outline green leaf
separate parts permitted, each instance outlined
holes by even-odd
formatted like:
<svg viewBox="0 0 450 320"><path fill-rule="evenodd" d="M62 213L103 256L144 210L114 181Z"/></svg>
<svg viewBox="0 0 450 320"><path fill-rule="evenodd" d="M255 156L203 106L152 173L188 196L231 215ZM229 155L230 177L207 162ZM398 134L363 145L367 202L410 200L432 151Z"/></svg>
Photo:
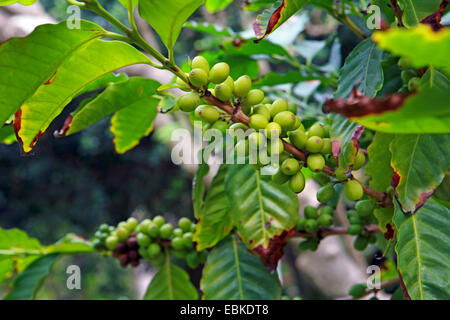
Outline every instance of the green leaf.
<svg viewBox="0 0 450 320"><path fill-rule="evenodd" d="M295 58L285 49L279 45L266 40L261 41L258 43L256 43L250 39L240 39L239 41L231 40L222 42L222 49L225 54L232 55L250 56L255 55L268 55L274 57L287 59L288 60L297 62Z"/></svg>
<svg viewBox="0 0 450 320"><path fill-rule="evenodd" d="M24 251L32 250L39 254L41 253L42 247L39 241L35 238L31 238L23 231L15 228L13 229L7 230L0 228L0 258L3 254L8 255L12 255L6 251L13 251L19 254Z"/></svg>
<svg viewBox="0 0 450 320"><path fill-rule="evenodd" d="M450 144L450 135L396 135L392 141L390 147L390 151L392 155L391 163L394 173L393 181L392 183L397 199L401 205L404 212L414 212L420 208L444 179L446 170L448 170L450 163L450 151L448 147Z"/></svg>
<svg viewBox="0 0 450 320"><path fill-rule="evenodd" d="M378 225L380 229L385 234L388 230L386 225L391 224L394 214L394 209L391 207L379 207L381 208L376 208L373 213L378 222Z"/></svg>
<svg viewBox="0 0 450 320"><path fill-rule="evenodd" d="M444 28L438 32L434 32L429 25L420 25L411 29L399 28L390 28L389 30L381 32L375 32L372 37L381 49L388 51L399 56L405 57L417 68L430 65L439 68L444 68L447 73L450 72L450 62L448 58L448 52L450 52L450 29Z"/></svg>
<svg viewBox="0 0 450 320"><path fill-rule="evenodd" d="M25 5L30 5L38 1L39 0L0 0L0 6L7 6L15 3L19 3Z"/></svg>
<svg viewBox="0 0 450 320"><path fill-rule="evenodd" d="M201 281L201 288L204 294L203 299L208 300L274 300L281 298L281 287L277 277L276 273L270 274L257 257L248 252L245 246L236 236L230 235L219 243L209 254L203 270L203 275Z"/></svg>
<svg viewBox="0 0 450 320"><path fill-rule="evenodd" d="M254 81L251 88L259 88L263 86L273 86L281 84L292 83L298 83L304 81L317 80L320 78L313 76L303 76L299 71L290 70L285 73L271 72L268 73Z"/></svg>
<svg viewBox="0 0 450 320"><path fill-rule="evenodd" d="M308 3L308 0L277 0L270 9L266 9L262 14L257 17L257 20L253 26L255 33L258 38L258 40L262 40L274 31L287 20L292 16L302 9L304 5Z"/></svg>
<svg viewBox="0 0 450 320"><path fill-rule="evenodd" d="M450 111L448 107L448 102L450 98L450 81L445 75L432 67L430 67L421 79L420 84L419 92L407 98L402 106L397 110L352 119L371 129L384 132L399 133L446 133L450 132Z"/></svg>
<svg viewBox="0 0 450 320"><path fill-rule="evenodd" d="M226 179L226 185L225 189L231 204L231 211L233 223L237 228L238 233L248 248L260 253L263 260L268 259L275 259L266 262L268 265L275 266L279 256L275 253L283 248L290 232L296 225L298 214L298 200L296 194L292 192L286 184L281 186L272 182L271 176L261 175L259 171L254 170L250 165L233 165L228 167L228 173Z"/></svg>
<svg viewBox="0 0 450 320"><path fill-rule="evenodd" d="M195 218L199 219L202 214L202 209L204 201L205 186L203 180L204 177L208 174L209 170L209 165L203 160L199 165L193 181L192 195L194 214ZM199 159L203 159L203 158L199 156ZM203 153L203 150L199 151Z"/></svg>
<svg viewBox="0 0 450 320"><path fill-rule="evenodd" d="M438 10L442 0L401 0L404 7L403 12L402 19L405 26L409 27L414 26L420 23L422 19L435 12Z"/></svg>
<svg viewBox="0 0 450 320"><path fill-rule="evenodd" d="M73 254L86 253L95 252L95 248L93 247L92 243L88 241L73 233L69 233L53 245L50 245L45 248L45 253L48 254L54 253Z"/></svg>
<svg viewBox="0 0 450 320"><path fill-rule="evenodd" d="M212 247L228 235L232 228L230 205L227 195L225 192L225 179L227 172L228 165L222 165L212 182L202 206L197 216L198 221L196 231L194 235L194 240L197 244L196 249L199 251Z"/></svg>
<svg viewBox="0 0 450 320"><path fill-rule="evenodd" d="M41 86L32 97L27 100L16 114L15 121L15 128L24 152L30 152L36 143L38 138L43 134L53 120L82 88L106 74L123 67L134 64L145 63L149 61L146 56L133 47L123 42L95 40L84 46L78 50L66 61L59 67L51 83Z"/></svg>
<svg viewBox="0 0 450 320"><path fill-rule="evenodd" d="M15 135L14 131L14 127L11 125L5 125L2 127L0 127L0 143L7 144L11 144L17 141Z"/></svg>
<svg viewBox="0 0 450 320"><path fill-rule="evenodd" d="M200 32L214 35L221 36L231 37L235 34L233 30L229 28L223 28L217 25L212 24L205 22L201 22L201 23L194 21L187 21L184 25L185 28L187 28Z"/></svg>
<svg viewBox="0 0 450 320"><path fill-rule="evenodd" d="M252 78L256 78L259 72L258 61L249 57L245 56L239 56L232 55L228 56L224 56L221 61L228 63L230 67L230 75L234 80L245 74Z"/></svg>
<svg viewBox="0 0 450 320"><path fill-rule="evenodd" d="M151 283L150 283L144 296L144 300L198 300L198 292L190 281L189 276L184 270L171 263L169 254L166 253L166 261L164 265L156 274L152 279Z"/></svg>
<svg viewBox="0 0 450 320"><path fill-rule="evenodd" d="M207 0L205 6L208 11L212 13L223 10L230 5L233 1L234 0Z"/></svg>
<svg viewBox="0 0 450 320"><path fill-rule="evenodd" d="M448 232L450 225L449 221L450 210L441 205L432 199L425 202L424 206L414 214L404 213L400 205L395 201L395 212L394 221L397 231L397 241L396 250L397 254L398 268L409 295L413 299L433 299L446 300L450 299L450 268L449 270L450 261L448 253L450 252L450 244Z"/></svg>
<svg viewBox="0 0 450 320"><path fill-rule="evenodd" d="M352 51L346 59L344 65L340 71L339 80L339 84L336 93L336 98L347 98L355 86L364 95L370 97L374 97L378 91L382 88L383 82L383 69L381 63L383 59L383 52L377 48L376 44L369 39L366 39L357 45Z"/></svg>
<svg viewBox="0 0 450 320"><path fill-rule="evenodd" d="M433 196L442 201L450 202L450 172L448 171L447 170L445 177L440 185L436 190Z"/></svg>
<svg viewBox="0 0 450 320"><path fill-rule="evenodd" d="M31 34L24 38L15 38L11 39L0 46L0 95L2 98L0 102L0 122L2 124L24 104L26 100L32 96L40 86L47 82L51 81L59 67L76 51L87 43L104 35L106 31L97 25L86 21L81 21L81 29L68 29L65 21L55 25L51 24L42 25L36 28Z"/></svg>
<svg viewBox="0 0 450 320"><path fill-rule="evenodd" d="M3 298L6 300L25 300L34 299L37 293L43 282L50 272L51 268L58 258L60 256L57 254L53 254L49 255L46 255L39 258L34 261L22 272L15 278L12 284L12 288L10 292Z"/></svg>
<svg viewBox="0 0 450 320"><path fill-rule="evenodd" d="M394 135L377 132L373 141L368 148L368 155L369 161L365 169L367 175L371 176L371 179L369 183L369 186L381 192L385 192L387 188L391 185L392 175L393 177L393 171L390 165L391 159L391 154L389 150L390 143L394 137Z"/></svg>
<svg viewBox="0 0 450 320"><path fill-rule="evenodd" d="M139 0L119 0L119 1L127 10L131 11L135 8L138 3Z"/></svg>
<svg viewBox="0 0 450 320"><path fill-rule="evenodd" d="M11 275L14 268L14 263L13 259L5 258L1 258L1 255L0 258L0 284Z"/></svg>
<svg viewBox="0 0 450 320"><path fill-rule="evenodd" d="M122 82L110 83L105 90L94 99L69 117L66 121L65 126L60 132L61 134L70 135L80 131L108 116L116 112L125 108L137 108L148 103L150 105L148 109L153 110L156 114L156 108L150 106L154 104L154 98L152 98L160 84L160 83L154 80L140 77L134 77Z"/></svg>
<svg viewBox="0 0 450 320"><path fill-rule="evenodd" d="M139 14L153 27L160 37L162 41L169 50L172 49L178 37L183 25L189 17L193 14L196 9L205 3L205 0L166 0L164 1L156 0L139 1Z"/></svg>

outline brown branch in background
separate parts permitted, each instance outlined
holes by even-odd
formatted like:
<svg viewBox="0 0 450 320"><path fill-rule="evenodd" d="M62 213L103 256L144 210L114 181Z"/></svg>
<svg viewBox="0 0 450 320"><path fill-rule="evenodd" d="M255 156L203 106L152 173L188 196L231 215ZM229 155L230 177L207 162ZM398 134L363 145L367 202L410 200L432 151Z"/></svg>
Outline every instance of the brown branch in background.
<svg viewBox="0 0 450 320"><path fill-rule="evenodd" d="M327 99L322 110L327 113L333 112L349 117L360 117L372 114L380 114L389 111L397 110L399 108L403 105L405 101L413 92L409 93L396 93L380 98L372 98L364 96L354 87L349 99Z"/></svg>
<svg viewBox="0 0 450 320"><path fill-rule="evenodd" d="M438 11L428 16L421 20L422 25L423 24L430 24L434 31L438 31L442 28L445 27L440 23L441 21L442 15L444 12L447 6L450 2L450 0L443 0L439 7Z"/></svg>
<svg viewBox="0 0 450 320"><path fill-rule="evenodd" d="M371 289L367 288L364 293L359 299L368 295L372 293L376 293L376 292L389 287L396 284L400 282L401 284L400 277L396 277L382 282L380 284L380 289L374 288ZM345 296L347 297L338 298L338 300L353 300L356 299L351 296Z"/></svg>
<svg viewBox="0 0 450 320"><path fill-rule="evenodd" d="M300 237L309 238L316 237L320 239L322 239L328 236L337 235L346 235L348 234L347 229L349 228L345 227L331 227L327 228L320 228L315 232L311 233L305 232L295 232L292 237ZM364 226L364 231L370 234L381 233L381 231L378 226L379 225L373 224L372 225L368 225Z"/></svg>
<svg viewBox="0 0 450 320"><path fill-rule="evenodd" d="M249 121L249 117L244 113L242 111L239 107L235 108L228 104L221 101L211 94L211 93L208 89L204 94L203 98L207 101L223 110L232 116L231 120L240 122L248 125ZM393 206L391 197L386 194L373 189L366 185L361 183L362 186L366 194L377 200L383 207L389 206ZM301 151L291 144L282 139L285 151L291 154L296 158L300 160L305 162L307 158L308 154ZM331 176L335 176L334 171L331 167L325 166L323 170L327 175ZM193 89L198 91L199 88L194 87L191 85Z"/></svg>
<svg viewBox="0 0 450 320"><path fill-rule="evenodd" d="M392 0L390 1L395 15L397 18L398 22L398 26L401 27L405 27L405 26L402 19L403 14L402 10L399 5L397 1L398 0Z"/></svg>

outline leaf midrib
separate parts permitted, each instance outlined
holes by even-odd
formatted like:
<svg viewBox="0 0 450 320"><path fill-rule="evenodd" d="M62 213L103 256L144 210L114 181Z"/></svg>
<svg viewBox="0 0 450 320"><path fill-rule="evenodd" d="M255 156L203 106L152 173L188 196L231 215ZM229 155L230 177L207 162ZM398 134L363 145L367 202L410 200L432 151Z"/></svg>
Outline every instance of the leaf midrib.
<svg viewBox="0 0 450 320"><path fill-rule="evenodd" d="M265 217L266 213L263 206L262 197L261 187L260 184L261 184L260 179L259 172L256 172L256 183L257 187L258 199L260 207L260 211L262 216L261 219L262 228L263 236L263 242L262 246L264 247L265 242L266 244L267 235L265 226L266 222L265 221Z"/></svg>
<svg viewBox="0 0 450 320"><path fill-rule="evenodd" d="M244 297L242 285L242 278L240 270L240 262L238 252L238 247L236 241L237 241L235 237L234 236L232 240L233 246L233 250L234 254L236 271L238 284L239 292L239 296L240 300L244 300Z"/></svg>

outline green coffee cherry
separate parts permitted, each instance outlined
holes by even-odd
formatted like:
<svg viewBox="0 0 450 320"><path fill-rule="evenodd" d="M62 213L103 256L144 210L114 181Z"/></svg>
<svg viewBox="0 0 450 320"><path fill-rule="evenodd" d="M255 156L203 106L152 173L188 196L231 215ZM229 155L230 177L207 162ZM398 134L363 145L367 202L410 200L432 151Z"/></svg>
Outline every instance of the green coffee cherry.
<svg viewBox="0 0 450 320"><path fill-rule="evenodd" d="M243 140L238 141L236 145L235 146L235 152L237 156L242 157L247 156L249 153L249 145L248 141L243 139Z"/></svg>
<svg viewBox="0 0 450 320"><path fill-rule="evenodd" d="M225 135L228 128L228 124L227 122L222 120L215 121L211 128L216 130L220 132L223 135Z"/></svg>
<svg viewBox="0 0 450 320"><path fill-rule="evenodd" d="M402 82L407 84L408 83L410 79L417 76L417 72L413 69L408 69L410 70L404 70L401 72L401 76Z"/></svg>
<svg viewBox="0 0 450 320"><path fill-rule="evenodd" d="M209 75L209 79L212 83L217 84L219 84L225 81L228 77L230 72L230 68L228 64L224 62L222 62L215 64L210 70Z"/></svg>
<svg viewBox="0 0 450 320"><path fill-rule="evenodd" d="M183 233L184 233L182 229L180 228L175 228L173 231L173 236L176 237L182 237Z"/></svg>
<svg viewBox="0 0 450 320"><path fill-rule="evenodd" d="M136 218L132 217L131 217L127 219L126 224L127 228L129 231L133 231L135 230L139 223Z"/></svg>
<svg viewBox="0 0 450 320"><path fill-rule="evenodd" d="M194 110L200 103L200 98L198 94L194 92L191 92L183 96L178 99L178 104L181 110L185 112L190 112Z"/></svg>
<svg viewBox="0 0 450 320"><path fill-rule="evenodd" d="M361 225L359 224L352 224L348 227L347 232L348 234L353 235L359 235L362 231L363 229Z"/></svg>
<svg viewBox="0 0 450 320"><path fill-rule="evenodd" d="M351 215L347 217L349 218L348 219L350 223L350 224L359 225L363 224L362 223L361 218L357 215Z"/></svg>
<svg viewBox="0 0 450 320"><path fill-rule="evenodd" d="M207 122L213 123L219 119L220 115L219 111L214 107L209 105L199 105L195 110L195 115L199 118Z"/></svg>
<svg viewBox="0 0 450 320"><path fill-rule="evenodd" d="M359 251L364 251L368 244L368 238L364 236L360 235L358 235L355 239L353 244L355 249Z"/></svg>
<svg viewBox="0 0 450 320"><path fill-rule="evenodd" d="M281 134L282 130L281 126L278 123L274 122L269 122L265 128L265 132L266 136L271 140L273 135L275 138L279 138Z"/></svg>
<svg viewBox="0 0 450 320"><path fill-rule="evenodd" d="M329 184L324 186L319 189L316 195L318 201L322 203L326 203L330 201L333 197L335 192L333 185L332 185Z"/></svg>
<svg viewBox="0 0 450 320"><path fill-rule="evenodd" d="M312 206L306 206L304 209L304 216L308 219L317 219L319 215L316 208Z"/></svg>
<svg viewBox="0 0 450 320"><path fill-rule="evenodd" d="M215 96L220 100L224 102L226 102L230 100L232 96L232 89L226 84L222 83L215 86Z"/></svg>
<svg viewBox="0 0 450 320"><path fill-rule="evenodd" d="M184 248L184 242L182 238L177 236L172 239L171 244L174 250L183 250Z"/></svg>
<svg viewBox="0 0 450 320"><path fill-rule="evenodd" d="M290 176L294 175L298 172L300 168L299 163L296 159L292 158L291 158L284 160L281 166L281 170L285 175L289 175Z"/></svg>
<svg viewBox="0 0 450 320"><path fill-rule="evenodd" d="M229 128L231 136L232 135L234 134L234 131L241 129L244 131L248 129L248 125L247 127L245 124L239 122L231 124Z"/></svg>
<svg viewBox="0 0 450 320"><path fill-rule="evenodd" d="M254 114L250 117L249 122L249 126L254 129L256 130L265 129L268 124L268 121L266 117L260 114Z"/></svg>
<svg viewBox="0 0 450 320"><path fill-rule="evenodd" d="M153 244L150 244L147 250L147 251L150 256L151 257L155 257L157 256L161 253L161 249L160 245L156 243L151 243Z"/></svg>
<svg viewBox="0 0 450 320"><path fill-rule="evenodd" d="M333 216L333 208L329 206L323 206L322 208L321 206L320 213L322 215L328 215Z"/></svg>
<svg viewBox="0 0 450 320"><path fill-rule="evenodd" d="M321 214L317 220L320 226L325 227L330 227L333 223L333 217L329 215L325 214L326 215Z"/></svg>
<svg viewBox="0 0 450 320"><path fill-rule="evenodd" d="M344 193L349 200L352 201L356 201L362 198L364 192L362 187L360 183L358 181L354 180L350 180L344 184Z"/></svg>
<svg viewBox="0 0 450 320"><path fill-rule="evenodd" d="M306 240L299 244L299 249L304 251L309 250L313 251L317 250L319 243L318 239L314 238L310 238Z"/></svg>
<svg viewBox="0 0 450 320"><path fill-rule="evenodd" d="M345 173L343 168L338 167L338 168L335 169L335 176L337 180L342 181L347 180L348 178Z"/></svg>
<svg viewBox="0 0 450 320"><path fill-rule="evenodd" d="M210 67L208 62L207 59L202 56L196 56L191 62L191 69L194 69L198 68L204 70L208 75Z"/></svg>
<svg viewBox="0 0 450 320"><path fill-rule="evenodd" d="M279 167L276 173L272 175L272 181L280 185L285 183L289 180L291 176L285 175Z"/></svg>
<svg viewBox="0 0 450 320"><path fill-rule="evenodd" d="M368 200L360 200L355 204L355 208L359 216L363 217L367 217L371 214L374 209L374 205L372 201Z"/></svg>
<svg viewBox="0 0 450 320"><path fill-rule="evenodd" d="M258 148L263 146L266 138L265 137L262 133L258 132L254 132L250 134L248 138L249 142L249 147L254 149L258 149Z"/></svg>
<svg viewBox="0 0 450 320"><path fill-rule="evenodd" d="M246 97L248 94L251 88L252 83L251 79L248 75L244 75L240 77L234 82L234 95L240 98Z"/></svg>
<svg viewBox="0 0 450 320"><path fill-rule="evenodd" d="M307 141L307 137L305 131L300 127L294 131L290 131L289 134L289 138L290 140L294 145L296 147L299 149L304 149Z"/></svg>
<svg viewBox="0 0 450 320"><path fill-rule="evenodd" d="M280 98L280 99L275 100L272 104L270 108L270 112L272 117L273 117L280 112L284 111L288 111L288 104L286 100Z"/></svg>
<svg viewBox="0 0 450 320"><path fill-rule="evenodd" d="M300 218L302 217L298 218L298 220L296 225L296 229L299 231L304 231L305 229L305 227L307 220L306 218Z"/></svg>
<svg viewBox="0 0 450 320"><path fill-rule="evenodd" d="M155 238L159 236L160 227L156 224L153 222L148 225L146 232L150 237Z"/></svg>
<svg viewBox="0 0 450 320"><path fill-rule="evenodd" d="M192 251L186 255L186 262L189 267L193 269L194 269L198 266L199 262L198 261L198 254L196 251Z"/></svg>
<svg viewBox="0 0 450 320"><path fill-rule="evenodd" d="M317 153L321 151L323 147L323 139L317 136L312 136L308 138L308 139L305 146L307 151L311 152L312 153Z"/></svg>
<svg viewBox="0 0 450 320"><path fill-rule="evenodd" d="M368 238L369 243L373 244L377 242L377 236L374 234L370 234L369 233Z"/></svg>
<svg viewBox="0 0 450 320"><path fill-rule="evenodd" d="M409 59L405 57L401 57L398 62L398 67L399 65L400 69L404 70L412 68L412 63Z"/></svg>
<svg viewBox="0 0 450 320"><path fill-rule="evenodd" d="M267 145L267 149L268 155L277 154L279 155L280 154L284 151L284 146L282 140L280 139L274 140L276 139L272 139Z"/></svg>
<svg viewBox="0 0 450 320"><path fill-rule="evenodd" d="M367 285L363 283L359 284L356 284L351 286L349 290L349 293L352 297L356 299L360 298L365 295L365 291L367 287Z"/></svg>
<svg viewBox="0 0 450 320"><path fill-rule="evenodd" d="M355 158L354 163L352 167L352 170L358 170L364 166L366 160L365 155L361 150L359 150Z"/></svg>
<svg viewBox="0 0 450 320"><path fill-rule="evenodd" d="M263 115L269 122L271 118L271 117L269 109L263 104L256 105L258 106L253 107L253 114L258 114Z"/></svg>
<svg viewBox="0 0 450 320"><path fill-rule="evenodd" d="M332 146L331 139L329 138L324 138L322 139L323 143L323 146L320 152L320 153L325 154L331 154L332 152Z"/></svg>
<svg viewBox="0 0 450 320"><path fill-rule="evenodd" d="M115 232L119 241L124 241L129 238L130 231L124 228L120 227L118 227Z"/></svg>
<svg viewBox="0 0 450 320"><path fill-rule="evenodd" d="M324 135L324 129L323 125L319 123L315 123L308 129L309 135L310 136L317 136L322 138Z"/></svg>
<svg viewBox="0 0 450 320"><path fill-rule="evenodd" d="M348 210L347 213L347 217L349 218L353 216L358 216L357 212L355 210L351 209L352 210Z"/></svg>
<svg viewBox="0 0 450 320"><path fill-rule="evenodd" d="M301 127L303 128L301 129L304 129L302 123L301 124L301 119L297 116L295 116L295 120L294 125L291 130L295 130Z"/></svg>
<svg viewBox="0 0 450 320"><path fill-rule="evenodd" d="M252 89L254 90L250 90L246 98L246 100L247 104L252 105L256 105L260 103L261 103L264 98L264 93L262 90L256 89Z"/></svg>
<svg viewBox="0 0 450 320"><path fill-rule="evenodd" d="M307 165L309 169L315 172L319 172L323 170L325 165L325 161L322 155L320 154L310 154L307 158Z"/></svg>
<svg viewBox="0 0 450 320"><path fill-rule="evenodd" d="M292 130L295 124L296 118L296 117L292 112L288 111L281 111L274 116L273 121L277 123L281 126L283 131L287 132Z"/></svg>
<svg viewBox="0 0 450 320"><path fill-rule="evenodd" d="M165 222L165 221L164 217L163 217L159 215L153 218L153 223L155 224L160 228Z"/></svg>
<svg viewBox="0 0 450 320"><path fill-rule="evenodd" d="M303 191L305 186L305 178L302 172L300 171L299 171L294 175L290 178L290 180L289 185L292 191L296 193L299 193Z"/></svg>
<svg viewBox="0 0 450 320"><path fill-rule="evenodd" d="M318 230L319 226L318 222L314 219L307 219L306 223L305 224L305 230L306 232L311 233L316 232Z"/></svg>
<svg viewBox="0 0 450 320"><path fill-rule="evenodd" d="M137 243L142 247L146 247L150 244L151 240L150 237L143 233L138 233L136 237Z"/></svg>
<svg viewBox="0 0 450 320"><path fill-rule="evenodd" d="M232 77L228 76L227 79L221 84L227 85L231 90L233 94L234 88L234 81Z"/></svg>
<svg viewBox="0 0 450 320"><path fill-rule="evenodd" d="M160 254L157 255L151 258L151 262L153 266L157 267L161 267L165 263L165 259L164 255Z"/></svg>
<svg viewBox="0 0 450 320"><path fill-rule="evenodd" d="M189 79L192 84L197 87L201 87L206 85L208 82L208 76L206 72L202 69L198 68L194 69L192 69L189 75Z"/></svg>
<svg viewBox="0 0 450 320"><path fill-rule="evenodd" d="M119 240L117 236L108 236L105 242L107 248L111 250L114 250L117 246L119 242Z"/></svg>
<svg viewBox="0 0 450 320"><path fill-rule="evenodd" d="M178 221L178 225L181 230L185 232L189 232L192 225L192 221L185 217L183 217Z"/></svg>
<svg viewBox="0 0 450 320"><path fill-rule="evenodd" d="M192 232L188 232L184 234L182 238L183 239L183 243L185 248L190 249L193 247L193 234Z"/></svg>
<svg viewBox="0 0 450 320"><path fill-rule="evenodd" d="M167 223L162 226L161 225L160 232L160 237L163 239L168 239L172 236L173 230L173 226L170 224Z"/></svg>

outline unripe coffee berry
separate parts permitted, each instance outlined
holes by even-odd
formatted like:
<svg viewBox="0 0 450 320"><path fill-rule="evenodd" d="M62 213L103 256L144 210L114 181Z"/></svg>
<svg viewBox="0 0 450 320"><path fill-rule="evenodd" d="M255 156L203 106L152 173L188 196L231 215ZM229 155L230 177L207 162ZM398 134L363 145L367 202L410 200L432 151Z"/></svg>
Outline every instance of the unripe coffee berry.
<svg viewBox="0 0 450 320"><path fill-rule="evenodd" d="M360 183L358 181L354 180L350 180L344 184L344 192L346 197L351 201L356 201L362 198L364 192L362 187Z"/></svg>
<svg viewBox="0 0 450 320"><path fill-rule="evenodd" d="M293 129L296 119L296 117L292 112L288 111L281 111L274 116L273 121L277 123L281 126L283 131L286 132L290 131Z"/></svg>
<svg viewBox="0 0 450 320"><path fill-rule="evenodd" d="M290 176L284 174L281 170L281 168L278 168L277 172L273 175L272 176L272 181L280 185L286 183L289 179L290 181Z"/></svg>
<svg viewBox="0 0 450 320"><path fill-rule="evenodd" d="M246 75L244 75L240 77L234 82L234 93L237 97L242 98L247 96L251 88L252 82L250 77Z"/></svg>
<svg viewBox="0 0 450 320"><path fill-rule="evenodd" d="M312 153L317 153L321 151L323 147L323 141L320 137L316 136L312 136L308 138L308 139L305 146L307 151L308 151Z"/></svg>
<svg viewBox="0 0 450 320"><path fill-rule="evenodd" d="M252 105L256 105L262 102L264 98L264 93L262 90L256 89L252 89L254 90L250 90L246 98L246 100L247 104Z"/></svg>
<svg viewBox="0 0 450 320"><path fill-rule="evenodd" d="M234 81L232 77L228 76L227 79L221 84L227 85L231 90L233 94L234 86Z"/></svg>
<svg viewBox="0 0 450 320"><path fill-rule="evenodd" d="M324 138L322 139L323 143L323 146L320 152L322 154L331 154L332 152L332 146L331 139L329 138Z"/></svg>
<svg viewBox="0 0 450 320"><path fill-rule="evenodd" d="M333 217L329 215L324 214L326 215L321 214L318 219L318 222L320 226L325 227L330 227L333 223Z"/></svg>
<svg viewBox="0 0 450 320"><path fill-rule="evenodd" d="M217 84L224 82L228 77L230 72L230 68L228 64L224 62L222 62L215 64L210 70L209 75L209 79L212 83Z"/></svg>
<svg viewBox="0 0 450 320"><path fill-rule="evenodd" d="M297 173L290 178L290 182L289 184L292 191L296 193L299 193L303 191L305 186L305 178L302 172L300 171L297 172Z"/></svg>
<svg viewBox="0 0 450 320"><path fill-rule="evenodd" d="M195 86L197 87L201 87L207 84L208 82L208 76L206 72L202 69L198 68L194 69L193 68L189 75L190 82Z"/></svg>
<svg viewBox="0 0 450 320"><path fill-rule="evenodd" d="M348 227L347 232L348 234L353 235L359 235L362 231L363 228L362 227L360 224L352 224Z"/></svg>
<svg viewBox="0 0 450 320"><path fill-rule="evenodd" d="M263 146L266 138L265 137L262 133L258 132L254 132L250 134L248 139L249 141L249 147L253 149L258 149L258 147Z"/></svg>
<svg viewBox="0 0 450 320"><path fill-rule="evenodd" d="M291 176L295 174L299 171L300 168L299 163L296 159L292 158L291 158L284 160L281 166L281 170L285 175L289 175Z"/></svg>
<svg viewBox="0 0 450 320"><path fill-rule="evenodd" d="M280 99L275 100L272 104L270 110L271 116L273 117L280 112L284 111L288 111L288 104L286 100L280 98Z"/></svg>
<svg viewBox="0 0 450 320"><path fill-rule="evenodd" d="M178 221L178 225L181 230L185 232L189 232L192 225L192 221L185 217L183 217Z"/></svg>
<svg viewBox="0 0 450 320"><path fill-rule="evenodd" d="M314 219L307 219L305 226L305 231L309 233L313 233L313 232L317 231L318 227L319 227L318 222Z"/></svg>
<svg viewBox="0 0 450 320"><path fill-rule="evenodd" d="M307 137L305 132L301 127L297 129L289 132L289 138L290 140L294 145L296 147L299 149L304 149L308 138Z"/></svg>
<svg viewBox="0 0 450 320"><path fill-rule="evenodd" d="M232 89L227 85L223 83L215 86L215 96L220 100L224 102L226 102L230 100L232 96Z"/></svg>
<svg viewBox="0 0 450 320"><path fill-rule="evenodd" d="M191 69L195 69L198 68L204 70L207 74L209 71L210 67L208 62L207 59L202 56L197 56L192 60L191 65Z"/></svg>
<svg viewBox="0 0 450 320"><path fill-rule="evenodd" d="M162 226L161 225L160 232L160 237L163 239L169 239L172 235L173 230L173 226L171 224L167 224L167 223Z"/></svg>
<svg viewBox="0 0 450 320"><path fill-rule="evenodd" d="M215 121L211 128L216 130L223 135L225 135L228 128L228 124L227 122L222 120Z"/></svg>
<svg viewBox="0 0 450 320"><path fill-rule="evenodd" d="M260 114L262 115L269 121L271 118L269 109L263 104L256 105L258 106L253 107L253 114Z"/></svg>
<svg viewBox="0 0 450 320"><path fill-rule="evenodd" d="M195 109L195 113L197 117L207 122L213 123L219 119L220 115L219 111L214 107L209 105L200 105Z"/></svg>
<svg viewBox="0 0 450 320"><path fill-rule="evenodd" d="M249 122L249 126L254 129L256 130L265 129L268 124L268 121L266 117L260 114L254 114L250 117Z"/></svg>
<svg viewBox="0 0 450 320"><path fill-rule="evenodd" d="M325 165L325 161L322 155L320 154L310 154L307 159L307 165L309 169L315 172L319 172L323 170Z"/></svg>
<svg viewBox="0 0 450 320"><path fill-rule="evenodd" d="M361 150L359 150L355 158L354 163L352 167L352 170L358 170L364 166L366 160L365 155Z"/></svg>
<svg viewBox="0 0 450 320"><path fill-rule="evenodd" d="M312 206L306 206L304 209L304 214L305 218L310 219L317 219L319 215L316 208Z"/></svg>
<svg viewBox="0 0 450 320"><path fill-rule="evenodd" d="M282 130L281 126L278 123L274 122L269 122L265 128L265 132L266 136L270 139L272 139L272 137L277 138L279 138L281 134Z"/></svg>
<svg viewBox="0 0 450 320"><path fill-rule="evenodd" d="M323 125L319 123L315 123L308 129L309 133L310 136L314 136L323 137L324 135L324 130Z"/></svg>
<svg viewBox="0 0 450 320"><path fill-rule="evenodd" d="M194 110L200 103L200 98L198 94L194 92L190 92L183 96L178 99L178 104L181 110L185 112L190 112Z"/></svg>
<svg viewBox="0 0 450 320"><path fill-rule="evenodd" d="M368 200L363 200L359 201L355 204L355 208L359 216L363 217L367 217L371 214L374 209L374 205L372 201Z"/></svg>
<svg viewBox="0 0 450 320"><path fill-rule="evenodd" d="M330 201L333 197L335 192L333 185L332 185L329 184L324 186L319 189L316 195L318 201L322 203L326 203Z"/></svg>

